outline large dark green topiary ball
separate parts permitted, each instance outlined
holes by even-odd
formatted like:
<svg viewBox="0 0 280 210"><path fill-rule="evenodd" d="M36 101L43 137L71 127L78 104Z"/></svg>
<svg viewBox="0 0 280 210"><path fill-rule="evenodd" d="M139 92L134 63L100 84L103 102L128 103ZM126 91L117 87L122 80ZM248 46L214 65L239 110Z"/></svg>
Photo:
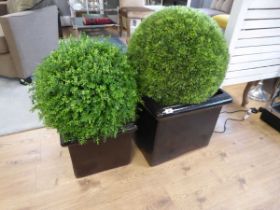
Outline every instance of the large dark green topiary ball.
<svg viewBox="0 0 280 210"><path fill-rule="evenodd" d="M195 10L184 7L171 7L162 10L150 16L140 24L133 35L129 43L128 52L128 57L132 67L138 70L138 86L141 95L145 95L151 97L155 100L164 105L183 104L194 104L203 102L216 93L224 78L228 63L228 51L227 46L221 31L211 18Z"/></svg>
<svg viewBox="0 0 280 210"><path fill-rule="evenodd" d="M95 40L83 36L80 40L72 39L61 41L57 50L44 60L35 73L35 80L33 90L34 107L39 110L40 114L44 121L46 126L56 128L63 137L67 140L77 140L82 144L89 140L94 140L98 143L100 139L116 136L121 130L124 125L134 120L136 106L138 99L135 77L136 71L127 64L127 58L119 48L106 41Z"/></svg>

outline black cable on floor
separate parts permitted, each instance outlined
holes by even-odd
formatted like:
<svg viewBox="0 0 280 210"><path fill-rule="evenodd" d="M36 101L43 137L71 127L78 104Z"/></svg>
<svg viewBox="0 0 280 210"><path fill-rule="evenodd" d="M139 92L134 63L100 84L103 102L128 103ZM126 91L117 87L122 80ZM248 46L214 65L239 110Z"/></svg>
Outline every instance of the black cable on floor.
<svg viewBox="0 0 280 210"><path fill-rule="evenodd" d="M245 110L241 109L243 110L228 111L224 111L219 114L231 114L239 112L243 112L246 113L242 119L228 118L226 119L224 123L223 130L221 131L214 131L214 133L221 133L219 134L225 133L227 128L226 127L227 122L230 121L243 121L249 117L251 113L255 114L259 112L261 110L259 110L255 108L251 108L247 110Z"/></svg>
<svg viewBox="0 0 280 210"><path fill-rule="evenodd" d="M242 121L246 120L243 118L241 119L227 118L225 121L223 128L223 130L221 131L214 131L214 133L221 133L221 134L226 132L226 125L228 121Z"/></svg>
<svg viewBox="0 0 280 210"><path fill-rule="evenodd" d="M219 113L221 114L225 114L223 113L230 114L240 112L246 112L249 110L237 110L233 111L225 111Z"/></svg>

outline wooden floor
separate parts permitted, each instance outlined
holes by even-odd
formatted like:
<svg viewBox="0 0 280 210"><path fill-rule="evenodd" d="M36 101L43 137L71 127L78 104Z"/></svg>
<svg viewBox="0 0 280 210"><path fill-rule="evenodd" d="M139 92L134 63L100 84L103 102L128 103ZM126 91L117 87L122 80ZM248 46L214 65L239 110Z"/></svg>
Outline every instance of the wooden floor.
<svg viewBox="0 0 280 210"><path fill-rule="evenodd" d="M149 167L140 152L136 149L135 155L130 165L80 179L76 179L72 170L71 162L67 148L62 148L59 144L59 137L56 131L51 129L40 129L0 138L0 210L7 210L14 209L21 210L45 209L56 210L66 209L81 210L85 209L98 210L204 210L280 210L280 134L258 119L260 115L255 115L244 122L229 122L226 134L214 134L208 147L186 154L178 158L155 167ZM235 104L226 106L225 110L239 110L240 96L244 86L240 85L226 88L235 98ZM226 115L221 115L216 129L221 129ZM242 114L235 114L230 117L240 118Z"/></svg>

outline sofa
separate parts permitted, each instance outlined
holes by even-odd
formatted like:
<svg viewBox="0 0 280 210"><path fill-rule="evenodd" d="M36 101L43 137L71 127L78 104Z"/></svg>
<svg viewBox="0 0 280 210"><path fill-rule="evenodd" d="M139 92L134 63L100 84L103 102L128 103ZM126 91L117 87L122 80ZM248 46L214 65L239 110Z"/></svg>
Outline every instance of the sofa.
<svg viewBox="0 0 280 210"><path fill-rule="evenodd" d="M56 6L51 6L36 10L31 10L9 14L7 14L8 11L6 2L2 1L0 3L0 76L20 79L20 81L24 83L29 81L37 65L40 64L43 58L50 54L52 50L56 49L58 42L58 23L57 19L58 15L58 11Z"/></svg>
<svg viewBox="0 0 280 210"><path fill-rule="evenodd" d="M230 14L233 2L233 0L213 0L210 6L210 8L199 8L200 11L212 17L217 15L224 14Z"/></svg>

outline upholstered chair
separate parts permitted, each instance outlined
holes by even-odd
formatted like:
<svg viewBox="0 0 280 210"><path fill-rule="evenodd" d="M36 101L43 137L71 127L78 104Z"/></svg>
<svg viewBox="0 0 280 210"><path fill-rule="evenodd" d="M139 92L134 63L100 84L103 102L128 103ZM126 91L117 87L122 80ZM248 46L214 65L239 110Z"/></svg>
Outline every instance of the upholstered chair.
<svg viewBox="0 0 280 210"><path fill-rule="evenodd" d="M37 65L40 64L43 58L50 54L52 50L56 49L58 42L58 23L57 19L58 15L58 11L56 6L51 6L36 10L31 10L8 14L7 6L6 2L0 2L0 72L0 76L20 79L23 83L29 81Z"/></svg>

